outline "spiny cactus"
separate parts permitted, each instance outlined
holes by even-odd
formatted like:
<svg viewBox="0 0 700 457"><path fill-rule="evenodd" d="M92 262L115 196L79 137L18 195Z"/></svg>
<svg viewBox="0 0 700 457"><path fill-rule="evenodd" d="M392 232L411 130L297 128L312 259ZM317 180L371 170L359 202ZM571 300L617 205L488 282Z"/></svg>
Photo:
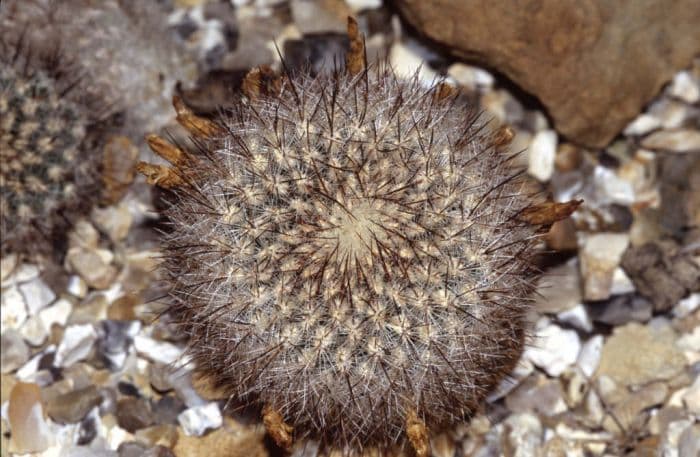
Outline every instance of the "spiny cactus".
<svg viewBox="0 0 700 457"><path fill-rule="evenodd" d="M0 216L3 253L12 249L35 249L37 243L49 239L55 229L65 224L64 211L76 205L82 183L81 166L78 160L80 146L85 136L87 124L83 109L63 97L54 79L44 70L27 70L21 65L10 65L6 59L0 59L3 65L0 69Z"/></svg>
<svg viewBox="0 0 700 457"><path fill-rule="evenodd" d="M373 445L383 450L409 439L419 455L427 455L427 435L466 420L519 359L525 341L527 312L535 274L531 264L539 226L551 222L522 178L509 164L513 156L503 152L504 131L492 132L470 106L463 106L441 86L426 90L417 77L399 80L385 64L368 70L354 60L347 69L310 77L301 73L277 79L264 69L253 71L244 84L249 100L213 123L195 117L177 100L178 120L194 134L197 151L185 151L155 136L148 139L153 149L175 166L139 165L150 181L172 189L172 202L164 214L172 227L164 240L164 271L171 286L172 302L168 310L191 340L188 349L198 369L238 400L264 403L265 423L278 444L289 445L292 433L350 453Z"/></svg>

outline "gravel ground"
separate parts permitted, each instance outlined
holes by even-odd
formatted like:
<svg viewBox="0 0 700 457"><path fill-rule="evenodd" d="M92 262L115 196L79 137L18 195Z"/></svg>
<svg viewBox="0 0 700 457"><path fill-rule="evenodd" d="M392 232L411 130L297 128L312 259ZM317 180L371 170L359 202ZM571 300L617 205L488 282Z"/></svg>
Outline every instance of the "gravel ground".
<svg viewBox="0 0 700 457"><path fill-rule="evenodd" d="M345 50L343 15L354 11L366 33L369 56L387 57L400 74L418 70L426 84L443 74L498 123L507 123L515 128L514 150L526 149L521 161L532 177L559 202L582 197L586 203L570 220L555 224L547 239L548 249L533 323L535 336L518 367L471 423L432 440L433 456L635 456L694 457L700 455L700 296L697 272L700 267L700 234L684 229L689 221L700 221L700 60L676 76L606 150L584 150L561 140L537 105L484 69L448 61L408 35L381 0L347 0L347 11L322 7L323 2L234 0L230 3L175 0L167 16L170 32L196 57L202 76L198 85L183 89L187 99L202 112L213 108L212 98L249 68L264 63L280 66L273 38L293 68L310 59L313 72ZM11 255L2 258L2 367L2 455L63 456L278 456L253 416L225 411L226 400L191 374L191 367L181 358L184 343L163 320L153 321L165 304L157 276L157 217L148 186L138 177L122 199L110 206L97 208L74 226L63 264ZM312 444L295 448L295 456L312 455Z"/></svg>

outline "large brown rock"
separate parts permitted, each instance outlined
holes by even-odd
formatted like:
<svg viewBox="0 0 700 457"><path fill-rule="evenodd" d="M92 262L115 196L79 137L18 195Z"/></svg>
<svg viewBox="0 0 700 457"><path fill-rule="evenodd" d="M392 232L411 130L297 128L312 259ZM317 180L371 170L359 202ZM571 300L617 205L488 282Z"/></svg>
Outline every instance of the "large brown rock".
<svg viewBox="0 0 700 457"><path fill-rule="evenodd" d="M696 0L517 0L394 0L404 18L429 38L446 46L457 56L482 63L506 75L526 91L537 96L549 111L558 131L573 142L589 147L604 147L641 109L679 69L689 66L693 56L700 53L700 1Z"/></svg>

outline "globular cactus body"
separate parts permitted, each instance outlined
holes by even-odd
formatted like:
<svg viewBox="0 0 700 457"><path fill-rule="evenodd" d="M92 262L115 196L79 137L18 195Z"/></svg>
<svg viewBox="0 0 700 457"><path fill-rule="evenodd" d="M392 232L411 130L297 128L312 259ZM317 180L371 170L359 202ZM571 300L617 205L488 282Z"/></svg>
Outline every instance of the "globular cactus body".
<svg viewBox="0 0 700 457"><path fill-rule="evenodd" d="M536 230L516 217L533 202L503 152L472 111L423 87L417 78L401 81L386 68L355 76L339 72L310 78L301 75L283 81L278 95L257 97L222 120L220 132L200 140L200 154L179 157L179 185L166 215L173 227L165 241L165 270L173 286L171 312L191 338L189 350L199 368L237 398L261 401L276 409L296 430L339 447L387 446L403 440L407 417L414 411L433 431L464 420L515 364L523 348L528 297L532 289L530 260Z"/></svg>
<svg viewBox="0 0 700 457"><path fill-rule="evenodd" d="M80 167L77 160L86 130L86 119L80 107L62 97L55 80L43 71L24 73L11 66L4 66L0 71L0 221L2 232L2 252L17 249L25 251L50 238L55 227L64 225L63 211L77 204Z"/></svg>

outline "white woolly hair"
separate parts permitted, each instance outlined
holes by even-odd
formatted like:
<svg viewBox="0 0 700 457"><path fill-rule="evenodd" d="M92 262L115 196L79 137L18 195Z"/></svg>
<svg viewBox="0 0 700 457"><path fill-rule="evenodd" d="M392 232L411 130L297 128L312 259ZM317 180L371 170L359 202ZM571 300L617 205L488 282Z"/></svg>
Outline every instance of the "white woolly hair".
<svg viewBox="0 0 700 457"><path fill-rule="evenodd" d="M514 158L495 147L494 134L473 110L453 97L441 99L436 90L423 87L417 77L400 80L385 65L354 76L334 71L314 77L297 75L284 79L280 93L251 100L219 119L226 133L200 142L198 160L188 174L188 185L176 191L166 215L173 227L166 237L164 268L172 285L172 305L169 311L190 338L189 351L199 369L238 400L271 404L298 433L345 451L371 446L384 448L405 442L405 419L413 410L432 432L465 421L517 362L524 344L527 314L534 275L530 260L538 237L533 227L517 221L518 214L536 200L510 162Z"/></svg>

